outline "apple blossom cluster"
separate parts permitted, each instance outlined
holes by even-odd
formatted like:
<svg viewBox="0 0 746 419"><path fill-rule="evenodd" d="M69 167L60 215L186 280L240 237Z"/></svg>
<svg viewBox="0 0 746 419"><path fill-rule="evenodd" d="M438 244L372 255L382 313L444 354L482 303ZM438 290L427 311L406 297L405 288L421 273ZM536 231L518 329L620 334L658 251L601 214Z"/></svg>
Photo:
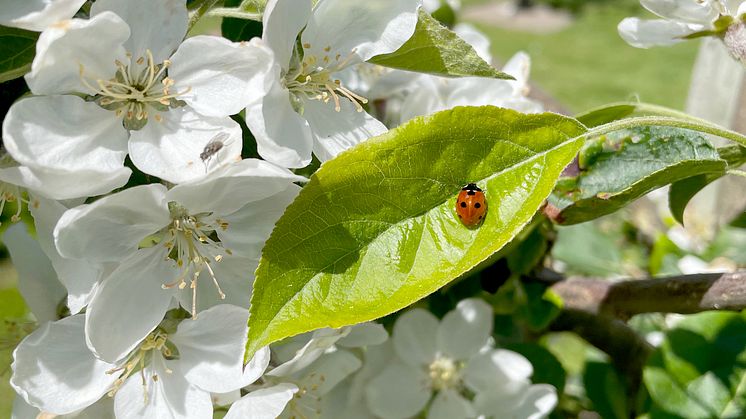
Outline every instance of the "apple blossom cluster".
<svg viewBox="0 0 746 419"><path fill-rule="evenodd" d="M746 10L746 2L739 0L640 0L641 5L660 19L641 19L634 17L626 18L619 23L618 27L619 33L624 40L631 45L639 48L648 48L652 46L668 46L685 40L708 36L712 36L721 39L733 57L746 64L746 27L744 21Z"/></svg>
<svg viewBox="0 0 746 419"><path fill-rule="evenodd" d="M366 63L370 58L398 50L414 33L420 1L270 0L263 11L263 35L243 43L206 35L187 37L189 16L185 0L97 0L80 12L85 0L36 0L0 5L0 24L41 32L30 72L24 77L32 94L15 102L1 126L4 148L0 163L0 203L25 202L33 218L35 238L20 223L10 228L4 238L20 276L19 287L39 326L15 348L11 385L18 394L12 418L210 418L219 410L228 418L406 418L424 414L429 418L527 417L546 417L557 401L553 387L531 384L532 365L519 354L496 348L491 339L491 308L479 300L464 300L440 322L430 313L416 309L397 319L391 341L384 327L373 323L316 331L261 350L245 365L243 361L253 277L264 244L277 221L307 180L292 170L310 165L313 155L322 162L359 143L413 117L461 105L491 104L537 113L542 106L527 98L529 58L520 52L503 67L516 81L470 77L453 79L389 69ZM489 62L489 41L471 26L453 28ZM261 158L243 158L244 133L234 117L242 112Z"/></svg>

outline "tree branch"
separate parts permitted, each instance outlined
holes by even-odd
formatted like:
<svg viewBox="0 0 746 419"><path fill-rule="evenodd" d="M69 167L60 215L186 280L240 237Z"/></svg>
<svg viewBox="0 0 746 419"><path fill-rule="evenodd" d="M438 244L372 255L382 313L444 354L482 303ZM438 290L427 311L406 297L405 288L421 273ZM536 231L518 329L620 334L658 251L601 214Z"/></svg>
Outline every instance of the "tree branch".
<svg viewBox="0 0 746 419"><path fill-rule="evenodd" d="M602 315L625 320L635 314L656 312L675 313L695 313L708 310L741 310L746 308L746 269L730 273L708 273L648 279L615 281L586 279L566 279L558 281L552 286L552 290L562 297L566 309L577 310L597 315Z"/></svg>

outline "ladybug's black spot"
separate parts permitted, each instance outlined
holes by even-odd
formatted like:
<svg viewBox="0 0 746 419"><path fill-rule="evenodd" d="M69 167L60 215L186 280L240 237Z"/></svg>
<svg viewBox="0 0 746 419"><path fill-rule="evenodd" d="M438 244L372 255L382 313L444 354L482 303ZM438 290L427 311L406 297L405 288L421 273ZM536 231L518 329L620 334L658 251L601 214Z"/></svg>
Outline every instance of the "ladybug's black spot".
<svg viewBox="0 0 746 419"><path fill-rule="evenodd" d="M459 218L462 218L462 215L461 214L457 214Z"/></svg>
<svg viewBox="0 0 746 419"><path fill-rule="evenodd" d="M474 204L474 207L478 209L479 208L481 207L481 204L478 202Z"/></svg>
<svg viewBox="0 0 746 419"><path fill-rule="evenodd" d="M466 208L467 206L466 202L464 201L463 200L460 204L460 205L462 208Z"/></svg>
<svg viewBox="0 0 746 419"><path fill-rule="evenodd" d="M481 215L477 218L481 220L482 219L482 215Z"/></svg>

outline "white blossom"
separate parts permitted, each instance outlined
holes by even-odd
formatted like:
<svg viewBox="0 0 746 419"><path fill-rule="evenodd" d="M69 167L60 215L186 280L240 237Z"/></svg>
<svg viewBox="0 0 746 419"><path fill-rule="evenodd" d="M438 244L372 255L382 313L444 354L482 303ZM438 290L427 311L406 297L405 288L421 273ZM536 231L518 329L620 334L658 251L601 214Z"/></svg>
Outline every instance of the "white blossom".
<svg viewBox="0 0 746 419"><path fill-rule="evenodd" d="M269 59L260 53L265 50L258 41L250 43L233 43L219 37L197 36L182 42L187 28L187 11L183 0L136 0L130 1L100 0L92 5L90 20L72 19L50 27L41 34L31 72L25 78L35 96L20 100L12 106L3 124L3 135L7 149L16 161L34 176L49 172L69 174L68 182L90 183L87 188L77 187L75 191L57 192L57 199L105 193L125 183L131 171L122 164L128 152L135 166L143 171L174 183L194 180L241 157L242 139L240 127L227 116L239 112L245 105L249 93L262 88L249 70L268 65ZM223 136L221 149L208 159L201 158L206 147L217 135Z"/></svg>
<svg viewBox="0 0 746 419"><path fill-rule="evenodd" d="M19 28L34 31L42 31L49 26L59 22L73 17L75 13L79 10L86 0L25 0L21 1L13 0L0 0L0 25Z"/></svg>
<svg viewBox="0 0 746 419"><path fill-rule="evenodd" d="M344 86L337 74L349 66L365 61L377 55L395 51L413 34L417 19L416 11L420 0L374 0L362 2L353 2L345 0L321 0L312 8L310 0L269 0L263 18L263 39L273 52L269 70L261 74L264 79L264 90L259 90L246 109L246 122L256 138L259 152L265 159L287 167L304 167L310 163L312 152L322 161L332 158L340 152L368 138L386 132L385 126L367 113L362 106L368 100Z"/></svg>
<svg viewBox="0 0 746 419"><path fill-rule="evenodd" d="M144 185L127 189L89 204L71 209L62 216L54 231L57 249L63 257L89 260L100 263L115 262L119 265L101 280L86 312L86 336L92 349L103 359L111 361L118 359L152 331L172 304L173 298L194 314L220 301L248 308L255 268L264 242L287 205L293 200L300 188L291 183L305 179L264 161L247 159L214 172L201 181L181 184L169 190L159 184Z"/></svg>

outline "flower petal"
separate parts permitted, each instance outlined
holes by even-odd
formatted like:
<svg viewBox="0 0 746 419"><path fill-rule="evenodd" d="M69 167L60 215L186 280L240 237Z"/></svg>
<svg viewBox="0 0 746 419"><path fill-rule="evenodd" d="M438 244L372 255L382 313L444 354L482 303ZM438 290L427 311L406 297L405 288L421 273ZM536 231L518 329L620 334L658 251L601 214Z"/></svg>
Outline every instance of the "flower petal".
<svg viewBox="0 0 746 419"><path fill-rule="evenodd" d="M232 405L224 419L243 419L247 418L258 419L275 419L281 414L287 404L298 390L295 385L287 383L283 383L274 386L253 391L246 395Z"/></svg>
<svg viewBox="0 0 746 419"><path fill-rule="evenodd" d="M287 207L299 193L300 189L297 185L291 184L284 190L265 199L247 204L237 211L222 218L228 223L229 227L223 231L217 231L223 246L231 250L233 254L256 259L258 260L261 255L261 251L277 221L282 215Z"/></svg>
<svg viewBox="0 0 746 419"><path fill-rule="evenodd" d="M53 199L65 200L75 198L96 196L107 193L126 184L132 172L130 168L124 167L117 170L104 172L93 170L49 170L41 168L31 168L23 166L0 169L0 180L26 188L40 195Z"/></svg>
<svg viewBox="0 0 746 419"><path fill-rule="evenodd" d="M220 216L233 213L248 203L263 200L287 189L292 182L307 180L292 173L288 170L258 159L244 159L214 172L209 176L201 180L189 183L180 184L169 190L166 196L167 201L177 201L192 213L212 212Z"/></svg>
<svg viewBox="0 0 746 419"><path fill-rule="evenodd" d="M420 0L373 0L369 1L321 0L316 5L305 29L302 34L302 42L311 46L305 49L305 56L315 56L320 59L325 55L335 57L337 53L344 57L354 53L360 60L365 61L377 55L394 52L413 35L417 21L417 10ZM330 52L324 49L330 46Z"/></svg>
<svg viewBox="0 0 746 419"><path fill-rule="evenodd" d="M11 107L3 124L3 137L7 150L18 163L25 165L52 170L69 171L86 170L108 172L114 172L122 169L127 150L127 133L112 112L105 110L94 103L85 101L78 96L60 96L33 97L19 101Z"/></svg>
<svg viewBox="0 0 746 419"><path fill-rule="evenodd" d="M490 40L484 34L471 24L467 23L458 23L453 27L453 31L462 39L471 45L480 57L486 62L492 64L492 56L490 52Z"/></svg>
<svg viewBox="0 0 746 419"><path fill-rule="evenodd" d="M173 53L186 35L188 17L185 0L130 0L126 1L116 0L97 0L91 8L91 14L94 18L109 11L115 13L122 18L131 29L131 35L125 45L128 52L132 53L134 62L139 57L144 57L147 49L151 51L156 63L159 64Z"/></svg>
<svg viewBox="0 0 746 419"><path fill-rule="evenodd" d="M203 178L209 173L240 159L243 142L240 126L229 117L205 117L187 108L171 109L164 114L161 122L152 119L140 130L131 132L129 146L130 157L135 165L142 171L173 183L181 183ZM208 145L217 141L223 145L220 149L203 160L202 156Z"/></svg>
<svg viewBox="0 0 746 419"><path fill-rule="evenodd" d="M253 259L235 256L226 256L222 260L211 265L216 279L226 299L221 299L208 270L203 270L199 275L196 286L196 312L199 313L217 305L230 304L240 307L249 307L253 285L254 277L253 273L258 265L258 259ZM193 290L188 287L176 292L176 297L184 309L191 311L193 302Z"/></svg>
<svg viewBox="0 0 746 419"><path fill-rule="evenodd" d="M636 18L625 18L618 24L618 31L621 37L629 44L638 48L648 48L652 46L665 46L674 44L683 41L683 37L704 29L704 28L698 25L694 25L660 19L658 20L643 20Z"/></svg>
<svg viewBox="0 0 746 419"><path fill-rule="evenodd" d="M206 391L217 393L224 393L235 390L250 384L262 375L269 362L269 352L268 347L256 354L246 375L243 370L243 356L248 330L247 323L249 315L248 310L228 304L221 304L199 313L198 317L193 320L185 320L180 323L176 333L169 338L176 346L180 354L179 367L189 382Z"/></svg>
<svg viewBox="0 0 746 419"><path fill-rule="evenodd" d="M383 326L377 323L369 322L352 326L349 334L338 341L337 345L348 348L355 348L379 345L385 342L388 338L388 334Z"/></svg>
<svg viewBox="0 0 746 419"><path fill-rule="evenodd" d="M91 293L103 269L100 265L84 260L63 258L59 253L54 243L53 231L59 219L68 208L59 202L39 197L34 198L38 205L29 206L32 216L33 214L39 244L48 257L67 293L67 305L72 314L76 314L87 304Z"/></svg>
<svg viewBox="0 0 746 419"><path fill-rule="evenodd" d="M335 111L334 104L313 100L305 100L304 115L310 125L314 139L314 153L322 162L330 159L345 150L369 138L386 132L387 128L379 121L364 111L358 112L348 99L340 98L340 112Z"/></svg>
<svg viewBox="0 0 746 419"><path fill-rule="evenodd" d="M6 26L14 27L34 31L42 31L49 26L59 21L72 18L75 14L85 2L85 0L58 0L54 1L44 0L27 0L22 2L14 2L11 4L4 4L0 9L0 24Z"/></svg>
<svg viewBox="0 0 746 419"><path fill-rule="evenodd" d="M311 14L311 1L307 0L271 0L267 2L263 17L263 31L262 38L273 51L277 61L281 65L284 70L288 70L288 68L298 35L306 25Z"/></svg>
<svg viewBox="0 0 746 419"><path fill-rule="evenodd" d="M449 389L439 391L428 410L427 419L464 419L471 418L475 416L474 408L472 407L470 402L454 391Z"/></svg>
<svg viewBox="0 0 746 419"><path fill-rule="evenodd" d="M511 382L527 380L533 372L533 368L530 362L526 358L519 354L512 351L500 349L485 352L477 355L470 360L464 370L464 383L475 392L484 391L496 391L503 388Z"/></svg>
<svg viewBox="0 0 746 419"><path fill-rule="evenodd" d="M480 299L471 298L460 301L454 310L448 312L442 320L438 329L437 338L437 346L440 352L458 360L467 360L479 352L489 340L493 327L493 310L487 303Z"/></svg>
<svg viewBox="0 0 746 419"><path fill-rule="evenodd" d="M266 160L284 167L295 168L306 167L311 161L311 154L313 146L313 138L307 122L293 108L290 101L290 92L281 85L279 79L266 81L269 85L266 95L260 100L250 103L246 109L246 123L256 139L258 153ZM279 72L279 67L272 72Z"/></svg>
<svg viewBox="0 0 746 419"><path fill-rule="evenodd" d="M434 315L427 311L422 309L412 309L401 315L397 320L394 326L392 334L392 339L396 354L405 362L414 367L420 367L431 362L435 358L436 352L436 338L439 325L438 319Z"/></svg>
<svg viewBox="0 0 746 419"><path fill-rule="evenodd" d="M269 72L273 63L272 51L257 37L248 42L234 43L224 38L212 36L196 36L186 40L171 58L172 65L169 69L169 77L175 81L174 91L189 91L178 97L202 115L224 117L238 113L259 94L264 91L265 82L264 78Z"/></svg>
<svg viewBox="0 0 746 419"><path fill-rule="evenodd" d="M662 18L681 22L708 25L712 23L718 16L719 12L712 2L708 1L703 2L688 0L684 1L678 0L640 0L640 4L648 10Z"/></svg>
<svg viewBox="0 0 746 419"><path fill-rule="evenodd" d="M117 419L139 419L143 418L166 419L209 419L213 417L213 408L209 393L201 390L189 383L177 368L172 368L172 363L167 363L160 351L153 351L152 360L143 371L143 375L148 380L145 384L145 398L143 392L143 384L140 374L133 374L116 393L114 401L114 408Z"/></svg>
<svg viewBox="0 0 746 419"><path fill-rule="evenodd" d="M114 365L98 360L85 344L84 327L84 315L75 315L53 323L46 323L22 341L14 351L13 374L10 381L11 386L30 404L44 411L59 414L71 413L91 405L110 389L117 377L115 374L106 374Z"/></svg>
<svg viewBox="0 0 746 419"><path fill-rule="evenodd" d="M3 235L2 239L8 249L14 267L18 274L18 289L37 320L41 323L58 319L58 305L65 299L67 291L58 279L50 260L42 250L40 243L29 235L24 223L18 223L8 228Z"/></svg>
<svg viewBox="0 0 746 419"><path fill-rule="evenodd" d="M399 362L395 362L388 365L381 374L374 378L368 385L366 391L366 398L370 411L384 419L403 419L411 417L423 410L431 396L431 391L427 386L428 378L424 371Z"/></svg>
<svg viewBox="0 0 746 419"><path fill-rule="evenodd" d="M550 414L557 404L558 398L555 388L548 384L537 384L531 386L525 393L520 407L516 410L515 417L531 419L538 419L546 417Z"/></svg>
<svg viewBox="0 0 746 419"><path fill-rule="evenodd" d="M168 224L171 220L164 197L167 189L161 184L150 184L130 188L98 200L91 204L82 205L64 212L54 230L55 244L63 257L96 261L118 261L135 251L142 240Z"/></svg>
<svg viewBox="0 0 746 419"><path fill-rule="evenodd" d="M297 372L302 370L310 365L320 357L340 339L348 334L350 329L346 328L334 329L326 328L314 331L309 341L303 346L295 352L292 358L284 362L267 373L267 375L278 377L288 377ZM280 363L284 360L281 356ZM279 346L281 347L288 344Z"/></svg>
<svg viewBox="0 0 746 419"><path fill-rule="evenodd" d="M95 93L81 82L81 71L90 84L95 85L95 80L100 79L107 80L113 77L116 71L115 59L124 60L126 56L123 44L130 36L129 27L121 18L112 13L104 13L87 20L75 19L59 22L45 30L40 36L36 46L36 52L31 71L25 77L31 91L38 95L81 92Z"/></svg>
<svg viewBox="0 0 746 419"><path fill-rule="evenodd" d="M86 312L86 320L85 329L88 346L102 359L111 362L119 360L139 344L161 321L171 302L173 291L161 289L163 284L173 281L179 274L168 261L164 261L165 256L161 250L143 249L124 260L118 268L102 281L91 301Z"/></svg>
<svg viewBox="0 0 746 419"><path fill-rule="evenodd" d="M301 385L305 384L306 389L313 393L317 397L322 397L330 391L337 385L361 367L362 363L357 357L348 351L340 350L331 351L326 353L313 363L302 372L303 376L300 380Z"/></svg>

